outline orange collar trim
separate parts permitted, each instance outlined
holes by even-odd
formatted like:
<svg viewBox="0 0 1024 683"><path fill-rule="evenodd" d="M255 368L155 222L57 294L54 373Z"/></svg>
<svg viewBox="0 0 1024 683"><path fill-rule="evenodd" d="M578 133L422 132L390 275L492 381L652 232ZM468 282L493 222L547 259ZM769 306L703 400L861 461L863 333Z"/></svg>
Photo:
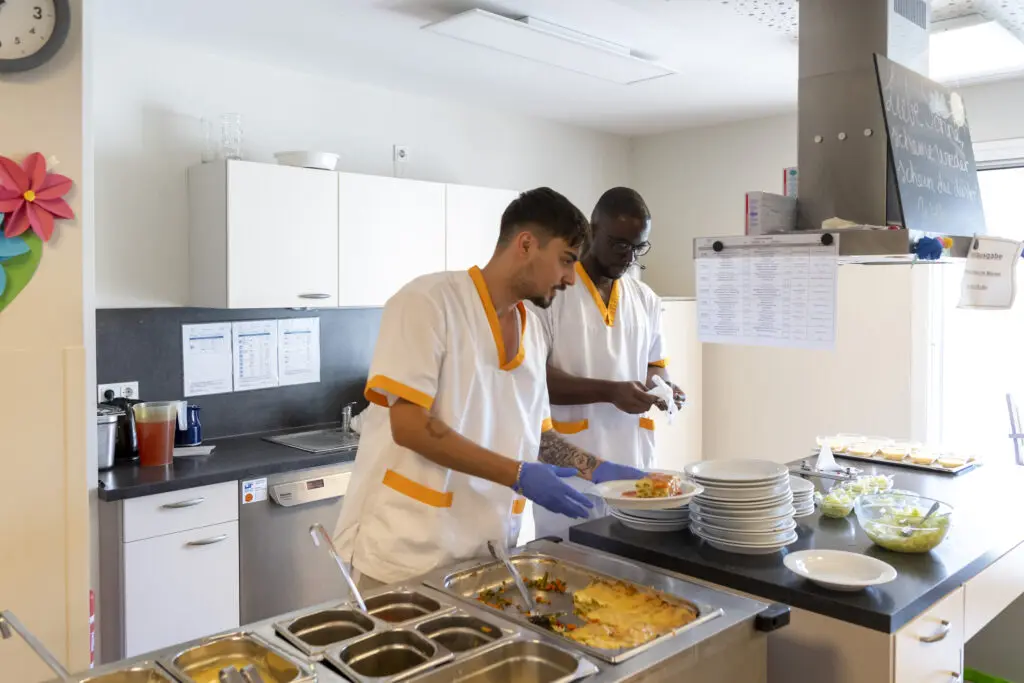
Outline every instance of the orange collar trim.
<svg viewBox="0 0 1024 683"><path fill-rule="evenodd" d="M577 274L589 291L606 325L610 327L614 326L618 306L620 298L620 284L618 280L613 282L608 304L606 306L599 290L591 279L580 261L576 261L576 268Z"/></svg>
<svg viewBox="0 0 1024 683"><path fill-rule="evenodd" d="M506 352L496 310L481 271L478 267L474 266L468 272L475 285L489 323L497 350L499 366L502 370L509 371L513 370L521 364L525 357L525 348L526 310L522 301L516 304L521 324L519 349L515 357L507 360Z"/></svg>

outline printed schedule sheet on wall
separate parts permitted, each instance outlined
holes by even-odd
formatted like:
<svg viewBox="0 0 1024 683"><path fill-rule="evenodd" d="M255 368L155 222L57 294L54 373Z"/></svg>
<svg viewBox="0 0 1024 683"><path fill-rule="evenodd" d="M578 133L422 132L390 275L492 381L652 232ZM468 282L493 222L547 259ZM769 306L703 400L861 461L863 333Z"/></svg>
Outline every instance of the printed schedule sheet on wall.
<svg viewBox="0 0 1024 683"><path fill-rule="evenodd" d="M838 239L828 245L822 244L821 234L807 235L778 235L758 237L710 237L695 239L695 268L699 340L708 343L785 347L830 350L835 348L837 321Z"/></svg>

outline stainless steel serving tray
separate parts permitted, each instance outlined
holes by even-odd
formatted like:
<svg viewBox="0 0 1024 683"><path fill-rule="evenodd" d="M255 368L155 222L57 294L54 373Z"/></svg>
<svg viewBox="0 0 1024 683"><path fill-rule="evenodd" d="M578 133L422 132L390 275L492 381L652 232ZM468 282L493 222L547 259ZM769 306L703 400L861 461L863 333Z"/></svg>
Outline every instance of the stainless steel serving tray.
<svg viewBox="0 0 1024 683"><path fill-rule="evenodd" d="M977 461L970 462L956 468L946 468L936 464L928 465L916 464L907 459L899 461L889 460L879 456L862 456L843 453L835 453L834 457L838 459L845 459L871 463L878 465L885 465L941 474L954 475L959 475L974 469L981 464Z"/></svg>
<svg viewBox="0 0 1024 683"><path fill-rule="evenodd" d="M531 683L570 683L599 672L597 666L571 650L538 640L528 639L513 639L496 646L491 647L412 679L408 683L517 683L527 681Z"/></svg>
<svg viewBox="0 0 1024 683"><path fill-rule="evenodd" d="M117 663L84 673L73 675L70 680L74 683L177 683L176 679L159 666L155 661L140 661L129 665Z"/></svg>
<svg viewBox="0 0 1024 683"><path fill-rule="evenodd" d="M178 680L187 683L198 680L204 683L209 680L216 680L217 673L224 667L252 663L259 669L265 683L314 683L317 677L314 668L307 662L290 654L261 636L251 631L239 631L201 639L180 646L165 656L159 658L158 663Z"/></svg>
<svg viewBox="0 0 1024 683"><path fill-rule="evenodd" d="M510 551L510 559L525 578L536 579L547 573L550 579L559 579L567 583L565 594L535 591L549 601L540 607L546 611L566 611L566 616L558 618L564 623L582 625L583 621L574 615L573 593L586 587L595 579L623 581L636 587L654 592L667 601L695 610L699 617L692 622L636 647L612 650L587 646L531 622L525 618L521 598L513 588L505 591L504 596L513 605L501 610L477 601L479 607L536 632L555 636L572 648L580 650L609 663L619 663L724 614L721 608L687 599L687 593L696 592L693 584L617 559L587 551L577 546L565 547L553 546L551 552L522 548ZM461 599L473 601L482 590L495 589L512 579L501 562L478 560L427 575L424 579L426 585Z"/></svg>

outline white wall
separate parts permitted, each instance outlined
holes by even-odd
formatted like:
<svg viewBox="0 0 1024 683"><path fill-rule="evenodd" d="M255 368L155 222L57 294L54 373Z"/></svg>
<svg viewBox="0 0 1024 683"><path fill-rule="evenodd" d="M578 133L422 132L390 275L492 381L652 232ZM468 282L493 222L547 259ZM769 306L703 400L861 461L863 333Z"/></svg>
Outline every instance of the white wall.
<svg viewBox="0 0 1024 683"><path fill-rule="evenodd" d="M177 306L187 302L186 168L200 160L202 144L200 118L230 111L243 114L245 158L273 162L273 152L309 148L340 153L340 170L392 175L392 144L407 144L412 152L405 177L515 189L548 185L564 193L587 213L603 190L628 181L628 143L627 139L527 117L394 92L372 86L316 77L224 56L204 54L179 46L132 38L100 29L96 42L97 295L99 307Z"/></svg>
<svg viewBox="0 0 1024 683"><path fill-rule="evenodd" d="M808 453L817 434L841 431L919 438L928 436L928 403L933 332L927 312L931 294L929 271L924 268L843 266L839 278L839 340L835 352L814 352L718 345L704 346L704 456L708 458L767 457L785 461ZM691 296L694 292L692 239L698 235L743 234L744 192L755 190L782 192L782 168L796 164L796 114L706 128L685 130L633 140L631 151L631 181L649 203L654 219L651 251L644 278L662 295ZM1024 137L1024 120L1016 114L1024 105L1024 80L964 89L974 141Z"/></svg>

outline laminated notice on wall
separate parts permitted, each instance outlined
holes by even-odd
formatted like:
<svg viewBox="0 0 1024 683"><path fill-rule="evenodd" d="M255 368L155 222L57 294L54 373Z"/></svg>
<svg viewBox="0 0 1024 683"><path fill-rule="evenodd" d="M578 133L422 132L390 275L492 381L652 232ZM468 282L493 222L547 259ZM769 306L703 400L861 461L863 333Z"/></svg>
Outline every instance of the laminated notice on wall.
<svg viewBox="0 0 1024 683"><path fill-rule="evenodd" d="M961 288L961 295L958 308L971 309L1004 310L1012 307L1015 297L1015 282L1016 266L1022 250L1022 243L1010 239L994 237L976 237L968 253Z"/></svg>
<svg viewBox="0 0 1024 683"><path fill-rule="evenodd" d="M698 238L695 242L695 260L699 339L703 342L832 350L835 346L837 323L838 238L823 240L821 234L747 237Z"/></svg>

